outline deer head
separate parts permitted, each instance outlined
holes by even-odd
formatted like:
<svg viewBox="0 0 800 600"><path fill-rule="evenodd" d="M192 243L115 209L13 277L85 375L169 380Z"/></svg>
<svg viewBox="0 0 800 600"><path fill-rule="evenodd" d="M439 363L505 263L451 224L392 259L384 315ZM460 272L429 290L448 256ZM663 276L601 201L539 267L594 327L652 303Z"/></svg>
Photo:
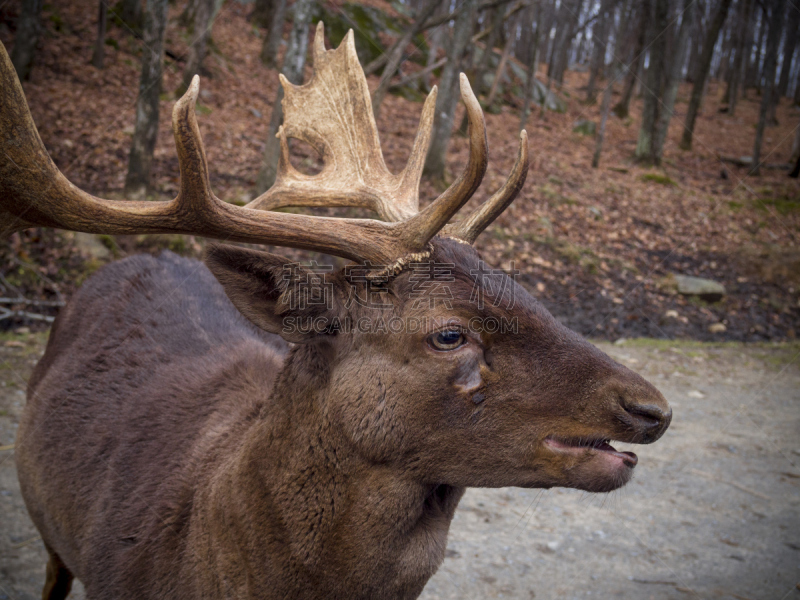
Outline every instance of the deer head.
<svg viewBox="0 0 800 600"><path fill-rule="evenodd" d="M404 472L417 472L431 483L460 486L567 486L606 492L627 482L637 461L635 454L616 452L607 442L612 439L643 443L654 441L666 430L671 414L662 396L648 383L557 322L540 303L503 271L488 268L470 244L509 205L524 184L528 166L526 135L522 131L517 161L503 188L464 220L440 228L444 217L434 217L437 236L419 234L410 254L397 257L389 264L352 265L339 272L321 275L295 266L289 274L283 258L237 248L213 248L206 261L236 307L259 327L306 347L306 362L316 365L311 386L325 389L338 425L369 461L401 461ZM285 124L279 132L282 148L277 183L250 205L261 210L289 206L357 206L370 208L385 221L406 224L420 218L418 184L428 143L436 90L428 97L408 164L400 175L391 175L384 165L366 83L349 36L338 50L325 51L320 30L316 35L314 76L305 86L295 86L283 79ZM452 206L461 206L477 188L486 165L486 136L482 112L463 74L460 85L470 121L470 159L464 173L431 207L453 197ZM287 137L296 137L316 146L326 163L317 176L301 175L289 163ZM304 305L303 296L318 298L318 303Z"/></svg>

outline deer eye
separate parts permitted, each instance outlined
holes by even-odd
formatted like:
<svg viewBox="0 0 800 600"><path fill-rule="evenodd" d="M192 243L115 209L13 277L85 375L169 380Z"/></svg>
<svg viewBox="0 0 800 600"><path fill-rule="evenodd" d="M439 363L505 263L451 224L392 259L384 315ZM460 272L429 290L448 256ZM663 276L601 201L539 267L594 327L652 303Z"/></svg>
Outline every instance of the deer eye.
<svg viewBox="0 0 800 600"><path fill-rule="evenodd" d="M466 341L466 339L462 332L458 330L451 329L432 334L429 338L429 343L436 349L442 351L448 351L453 350L463 345Z"/></svg>

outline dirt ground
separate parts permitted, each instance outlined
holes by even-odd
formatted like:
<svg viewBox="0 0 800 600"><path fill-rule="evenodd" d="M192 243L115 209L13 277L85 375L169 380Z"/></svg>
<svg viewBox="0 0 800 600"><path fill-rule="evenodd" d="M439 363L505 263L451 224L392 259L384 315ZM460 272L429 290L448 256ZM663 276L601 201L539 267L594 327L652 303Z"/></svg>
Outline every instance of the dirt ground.
<svg viewBox="0 0 800 600"><path fill-rule="evenodd" d="M455 516L445 562L423 593L424 600L464 598L562 599L594 597L635 599L708 598L784 600L800 596L800 345L724 345L636 340L600 347L657 384L675 409L672 427L656 445L635 449L641 458L632 484L610 495L591 495L571 490L469 490ZM45 561L43 545L26 514L16 477L13 446L19 416L25 401L24 386L34 362L41 354L46 334L4 334L0 340L0 600L28 600L40 597ZM71 597L84 598L79 584Z"/></svg>

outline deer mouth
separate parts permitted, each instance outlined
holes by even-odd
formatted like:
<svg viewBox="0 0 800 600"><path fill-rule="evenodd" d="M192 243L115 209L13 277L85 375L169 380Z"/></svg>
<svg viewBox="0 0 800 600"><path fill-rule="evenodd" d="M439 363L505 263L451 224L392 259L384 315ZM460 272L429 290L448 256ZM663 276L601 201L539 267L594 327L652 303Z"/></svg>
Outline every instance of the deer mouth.
<svg viewBox="0 0 800 600"><path fill-rule="evenodd" d="M631 469L635 467L638 461L638 457L635 453L626 451L625 452L617 451L610 443L611 440L607 438L597 438L593 439L581 438L557 438L552 436L545 439L545 443L550 449L562 454L569 454L577 456L596 455L603 455L612 460L621 462L621 464Z"/></svg>

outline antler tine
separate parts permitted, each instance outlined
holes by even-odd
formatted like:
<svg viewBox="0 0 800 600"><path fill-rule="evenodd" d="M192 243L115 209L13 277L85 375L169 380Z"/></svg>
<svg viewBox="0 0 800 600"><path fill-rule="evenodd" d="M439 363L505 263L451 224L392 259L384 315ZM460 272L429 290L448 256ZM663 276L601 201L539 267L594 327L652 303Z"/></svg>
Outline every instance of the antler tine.
<svg viewBox="0 0 800 600"><path fill-rule="evenodd" d="M419 209L419 185L422 175L430 143L435 113L436 104L438 93L438 86L434 85L426 98L420 117L416 136L410 152L406 166L400 176L402 182L401 187L413 189L413 197L416 201L413 207L415 214Z"/></svg>
<svg viewBox="0 0 800 600"><path fill-rule="evenodd" d="M486 171L488 159L488 145L485 122L483 112L465 74L461 72L460 77L461 96L467 111L469 126L470 154L465 169L446 191L424 210L414 217L403 223L404 232L411 245L419 247L427 243L469 199L478 188Z"/></svg>
<svg viewBox="0 0 800 600"><path fill-rule="evenodd" d="M210 189L207 161L195 111L196 102L199 94L199 77L195 74L187 91L175 104L172 114L172 125L179 162L180 178L179 194L174 201L178 212L184 212L188 215L214 214L214 207L216 199Z"/></svg>
<svg viewBox="0 0 800 600"><path fill-rule="evenodd" d="M513 201L517 196L525 182L529 165L528 159L527 132L523 129L520 133L520 140L517 158L512 170L503 186L477 209L472 212L469 216L456 223L446 226L442 232L442 235L473 244L477 238Z"/></svg>

